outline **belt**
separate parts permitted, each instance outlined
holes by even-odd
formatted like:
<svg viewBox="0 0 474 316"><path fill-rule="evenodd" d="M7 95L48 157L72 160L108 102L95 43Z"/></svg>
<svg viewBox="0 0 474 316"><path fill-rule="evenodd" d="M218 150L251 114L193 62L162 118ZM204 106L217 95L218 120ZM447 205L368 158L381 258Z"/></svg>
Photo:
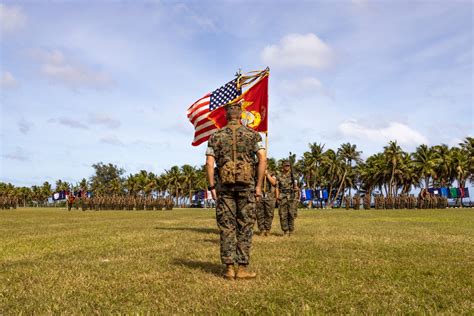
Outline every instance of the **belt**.
<svg viewBox="0 0 474 316"><path fill-rule="evenodd" d="M243 192L247 191L250 192L254 192L255 190L256 189L252 186L246 186L228 185L223 185L220 187L216 188L217 191L222 192Z"/></svg>
<svg viewBox="0 0 474 316"><path fill-rule="evenodd" d="M291 193L294 191L290 189L284 189L280 191L283 193Z"/></svg>

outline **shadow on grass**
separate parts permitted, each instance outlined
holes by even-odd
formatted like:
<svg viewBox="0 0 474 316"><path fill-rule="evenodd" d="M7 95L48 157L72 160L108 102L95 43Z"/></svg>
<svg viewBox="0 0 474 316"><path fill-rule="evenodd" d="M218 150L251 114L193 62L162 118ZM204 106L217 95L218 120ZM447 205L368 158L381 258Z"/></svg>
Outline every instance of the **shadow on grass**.
<svg viewBox="0 0 474 316"><path fill-rule="evenodd" d="M211 228L195 227L155 227L155 229L159 230L178 231L189 231L201 233L211 234L219 234L219 233L218 229Z"/></svg>
<svg viewBox="0 0 474 316"><path fill-rule="evenodd" d="M221 277L223 269L223 265L215 263L191 260L187 259L177 258L173 260L173 264L176 265L183 266L194 269L203 271L210 274Z"/></svg>
<svg viewBox="0 0 474 316"><path fill-rule="evenodd" d="M203 239L205 240L201 240L206 243L219 244L220 242L220 240L218 239Z"/></svg>

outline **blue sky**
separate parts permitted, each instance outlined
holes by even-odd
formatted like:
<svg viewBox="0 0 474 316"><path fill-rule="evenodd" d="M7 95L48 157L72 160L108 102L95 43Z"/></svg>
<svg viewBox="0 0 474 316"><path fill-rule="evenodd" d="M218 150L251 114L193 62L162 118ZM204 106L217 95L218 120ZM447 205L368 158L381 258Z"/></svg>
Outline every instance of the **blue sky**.
<svg viewBox="0 0 474 316"><path fill-rule="evenodd" d="M188 106L208 92L231 80L239 67L245 72L270 66L269 109L269 156L283 158L290 151L301 155L313 141L334 149L344 142L355 143L366 157L381 150L391 140L397 140L404 150L412 151L421 143L455 145L465 137L474 135L473 95L473 1L373 1L348 1L96 1L2 1L0 5L1 49L0 69L1 81L0 181L27 186L60 179L76 182L93 174L92 163L115 163L131 174L143 169L159 174L174 165L200 165L204 163L205 145L191 147L194 131L186 116Z"/></svg>

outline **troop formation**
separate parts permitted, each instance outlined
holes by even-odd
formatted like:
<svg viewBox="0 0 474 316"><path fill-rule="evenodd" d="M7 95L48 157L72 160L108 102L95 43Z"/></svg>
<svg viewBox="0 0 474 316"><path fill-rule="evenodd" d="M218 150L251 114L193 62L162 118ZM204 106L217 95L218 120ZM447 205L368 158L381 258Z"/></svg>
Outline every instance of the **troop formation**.
<svg viewBox="0 0 474 316"><path fill-rule="evenodd" d="M6 196L0 196L0 209L9 209L11 208L16 209L18 204L18 198L14 197Z"/></svg>
<svg viewBox="0 0 474 316"><path fill-rule="evenodd" d="M418 197L411 195L404 195L393 197L384 197L383 195L379 195L374 198L374 209L443 209L448 207L448 201L446 197L440 197L429 194L424 194L423 190ZM366 209L371 209L371 198L369 194L366 194L362 199L358 194L351 198L350 196L345 196L343 200L343 204L346 209L353 209L357 210L361 208Z"/></svg>
<svg viewBox="0 0 474 316"><path fill-rule="evenodd" d="M67 203L68 211L73 208L85 210L152 210L172 210L174 205L174 204L171 198L136 197L130 196L103 196L88 198L77 198L73 196L68 196Z"/></svg>

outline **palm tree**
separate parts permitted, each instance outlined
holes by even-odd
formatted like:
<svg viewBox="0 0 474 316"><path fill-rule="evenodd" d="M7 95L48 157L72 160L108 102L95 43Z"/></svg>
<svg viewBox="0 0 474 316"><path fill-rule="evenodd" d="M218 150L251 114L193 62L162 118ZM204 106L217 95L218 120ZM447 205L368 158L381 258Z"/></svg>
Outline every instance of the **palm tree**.
<svg viewBox="0 0 474 316"><path fill-rule="evenodd" d="M431 148L424 144L422 144L416 148L416 151L412 155L413 162L415 169L415 171L419 174L421 178L424 178L425 184L425 188L429 188L429 181L431 177L436 178L436 165L437 163L435 151Z"/></svg>
<svg viewBox="0 0 474 316"><path fill-rule="evenodd" d="M400 171L397 176L397 182L401 187L401 193L405 195L409 193L412 187L416 187L419 182L420 182L420 178L418 174L415 170L412 159L410 154L404 152L403 159L400 165Z"/></svg>
<svg viewBox="0 0 474 316"><path fill-rule="evenodd" d="M351 173L352 174L351 169L352 171L352 162L356 162L356 163L360 161L360 156L361 152L356 150L358 149L357 148L355 144L353 145L349 143L345 143L341 145L341 146L338 150L338 154L345 162L347 166L347 171ZM349 176L348 179L351 184L353 183L353 177ZM352 185L349 185L349 196L351 196L351 189ZM345 186L344 184L344 188L343 192L345 192Z"/></svg>
<svg viewBox="0 0 474 316"><path fill-rule="evenodd" d="M394 182L396 171L397 173L397 167L402 163L403 159L403 152L401 148L396 141L389 141L388 145L384 147L384 152L385 158L388 162L388 166L391 170L390 180L388 186L388 196L393 196L396 194L396 190Z"/></svg>
<svg viewBox="0 0 474 316"><path fill-rule="evenodd" d="M454 173L455 180L456 180L460 189L464 189L466 182L470 175L469 168L469 161L471 157L468 156L466 151L455 146L452 150L452 166ZM461 207L462 205L462 198L461 200Z"/></svg>
<svg viewBox="0 0 474 316"><path fill-rule="evenodd" d="M144 187L143 189L145 194L145 196L149 196L153 191L156 187L157 180L157 176L152 172L149 172L147 178L147 182Z"/></svg>
<svg viewBox="0 0 474 316"><path fill-rule="evenodd" d="M42 197L41 196L41 189L39 186L35 185L34 184L31 188L31 197L33 201L34 201L36 206L38 207L40 203Z"/></svg>
<svg viewBox="0 0 474 316"><path fill-rule="evenodd" d="M127 192L130 196L136 196L137 192L139 191L139 187L138 182L136 178L136 175L129 174L125 181L124 186Z"/></svg>
<svg viewBox="0 0 474 316"><path fill-rule="evenodd" d="M50 183L46 181L47 182L44 182L41 188L41 194L43 202L47 201L48 197L50 197L51 196L53 192L52 193L52 188Z"/></svg>
<svg viewBox="0 0 474 316"><path fill-rule="evenodd" d="M466 155L467 155L468 159L469 178L470 178L473 183L474 181L474 138L472 137L466 137L464 141L463 142L459 144L461 148Z"/></svg>
<svg viewBox="0 0 474 316"><path fill-rule="evenodd" d="M138 191L142 193L140 194L146 195L145 192L145 188L148 184L150 179L149 180L148 172L145 170L140 170L140 172L135 175L135 179L138 187Z"/></svg>
<svg viewBox="0 0 474 316"><path fill-rule="evenodd" d="M432 147L434 153L435 167L434 174L436 175L436 179L433 179L437 182L432 185L438 185L441 187L445 187L453 182L454 178L453 179L452 162L452 153L450 148L447 145L443 144L441 145L437 145Z"/></svg>
<svg viewBox="0 0 474 316"><path fill-rule="evenodd" d="M192 198L194 191L193 189L198 180L197 175L197 168L186 164L181 167L181 173L183 185L186 189L189 197L189 202L191 205Z"/></svg>
<svg viewBox="0 0 474 316"><path fill-rule="evenodd" d="M175 201L176 201L175 205L178 205L179 193L182 188L182 175L179 167L178 166L174 166L169 169L170 170L165 170L166 177L168 186L173 190L175 191Z"/></svg>
<svg viewBox="0 0 474 316"><path fill-rule="evenodd" d="M345 183L345 178L347 174L347 166L338 154L331 149L330 149L325 152L326 157L324 165L325 168L326 180L329 184L328 208L332 208L340 193L342 188L343 183ZM338 189L333 197L333 191L337 187Z"/></svg>
<svg viewBox="0 0 474 316"><path fill-rule="evenodd" d="M32 197L32 191L30 188L26 187L17 187L16 190L15 196L22 200L23 202L23 206L26 207L28 202L31 201Z"/></svg>

